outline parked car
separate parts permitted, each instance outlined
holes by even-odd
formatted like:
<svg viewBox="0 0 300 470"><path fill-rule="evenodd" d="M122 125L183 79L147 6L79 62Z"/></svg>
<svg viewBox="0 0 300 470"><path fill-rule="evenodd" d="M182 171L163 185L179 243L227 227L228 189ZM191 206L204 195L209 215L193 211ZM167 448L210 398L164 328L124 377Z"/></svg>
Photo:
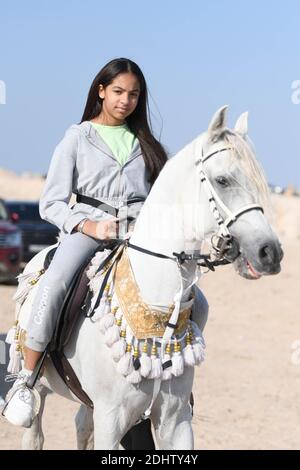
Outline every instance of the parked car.
<svg viewBox="0 0 300 470"><path fill-rule="evenodd" d="M14 280L20 271L20 265L22 254L22 237L20 229L17 227L10 221L8 212L4 201L0 198L0 282Z"/></svg>
<svg viewBox="0 0 300 470"><path fill-rule="evenodd" d="M27 262L37 253L48 246L56 243L59 231L57 227L41 219L39 212L39 205L38 201L14 201L10 200L6 201L6 205L10 212L10 219L22 230L23 248L23 261Z"/></svg>

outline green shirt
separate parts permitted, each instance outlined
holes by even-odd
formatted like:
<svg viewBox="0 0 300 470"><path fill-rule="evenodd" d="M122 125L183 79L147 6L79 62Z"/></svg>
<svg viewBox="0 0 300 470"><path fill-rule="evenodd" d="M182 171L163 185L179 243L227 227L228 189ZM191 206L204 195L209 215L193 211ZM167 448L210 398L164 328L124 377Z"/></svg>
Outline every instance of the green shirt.
<svg viewBox="0 0 300 470"><path fill-rule="evenodd" d="M102 125L97 123L91 122L93 126L98 132L102 138L108 146L122 167L125 164L132 151L135 139L135 135L131 132L126 124L115 126Z"/></svg>

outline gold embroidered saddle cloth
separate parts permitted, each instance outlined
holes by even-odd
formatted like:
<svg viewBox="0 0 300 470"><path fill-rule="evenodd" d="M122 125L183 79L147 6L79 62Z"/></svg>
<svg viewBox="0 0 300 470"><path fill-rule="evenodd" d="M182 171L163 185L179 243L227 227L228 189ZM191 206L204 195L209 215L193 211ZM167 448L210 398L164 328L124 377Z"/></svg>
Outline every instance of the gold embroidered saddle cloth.
<svg viewBox="0 0 300 470"><path fill-rule="evenodd" d="M123 314L134 335L138 339L144 339L163 336L167 325L174 309L174 305L170 307L168 312L162 311L152 308L143 301L141 294L135 280L126 248L124 248L122 256L117 265L115 273L114 285L119 304ZM186 307L180 312L177 323L177 327L174 333L178 334L184 331L187 327L187 323L190 316L193 302L193 297L190 301L186 302Z"/></svg>

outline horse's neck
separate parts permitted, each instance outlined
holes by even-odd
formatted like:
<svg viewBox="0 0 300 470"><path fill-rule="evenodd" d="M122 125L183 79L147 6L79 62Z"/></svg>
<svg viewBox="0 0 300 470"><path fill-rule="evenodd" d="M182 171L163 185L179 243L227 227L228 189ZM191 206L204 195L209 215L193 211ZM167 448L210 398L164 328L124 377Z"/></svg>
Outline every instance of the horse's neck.
<svg viewBox="0 0 300 470"><path fill-rule="evenodd" d="M193 155L187 156L179 154L163 168L144 205L136 223L131 239L132 243L152 251L174 257L172 252L193 251L199 248L201 241L188 234L183 212L183 204L182 193L190 202L192 197L195 198L195 178L192 161ZM182 277L184 288L191 284L195 278L196 268L196 262L185 262L180 272L176 262L141 253L129 248L129 256L135 277L144 301L153 305L169 305L173 303L175 293L179 291ZM185 192L190 191L190 196Z"/></svg>

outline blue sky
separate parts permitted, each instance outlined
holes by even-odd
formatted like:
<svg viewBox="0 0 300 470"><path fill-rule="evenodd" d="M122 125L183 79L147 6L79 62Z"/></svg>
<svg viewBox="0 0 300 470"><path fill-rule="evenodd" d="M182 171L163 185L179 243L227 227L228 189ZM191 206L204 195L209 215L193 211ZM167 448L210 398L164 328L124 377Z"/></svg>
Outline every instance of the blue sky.
<svg viewBox="0 0 300 470"><path fill-rule="evenodd" d="M110 59L123 56L131 58L141 66L146 77L152 98L150 102L154 129L170 152L174 154L206 128L214 111L223 104L229 104L229 126L233 125L240 113L249 110L249 132L270 182L283 185L292 184L300 187L300 1L274 1L186 0L182 2L171 0L136 1L62 0L16 1L0 3L0 167L16 171L46 172L55 146L69 125L80 121L89 87L98 70ZM292 83L299 79L296 90L292 90Z"/></svg>

